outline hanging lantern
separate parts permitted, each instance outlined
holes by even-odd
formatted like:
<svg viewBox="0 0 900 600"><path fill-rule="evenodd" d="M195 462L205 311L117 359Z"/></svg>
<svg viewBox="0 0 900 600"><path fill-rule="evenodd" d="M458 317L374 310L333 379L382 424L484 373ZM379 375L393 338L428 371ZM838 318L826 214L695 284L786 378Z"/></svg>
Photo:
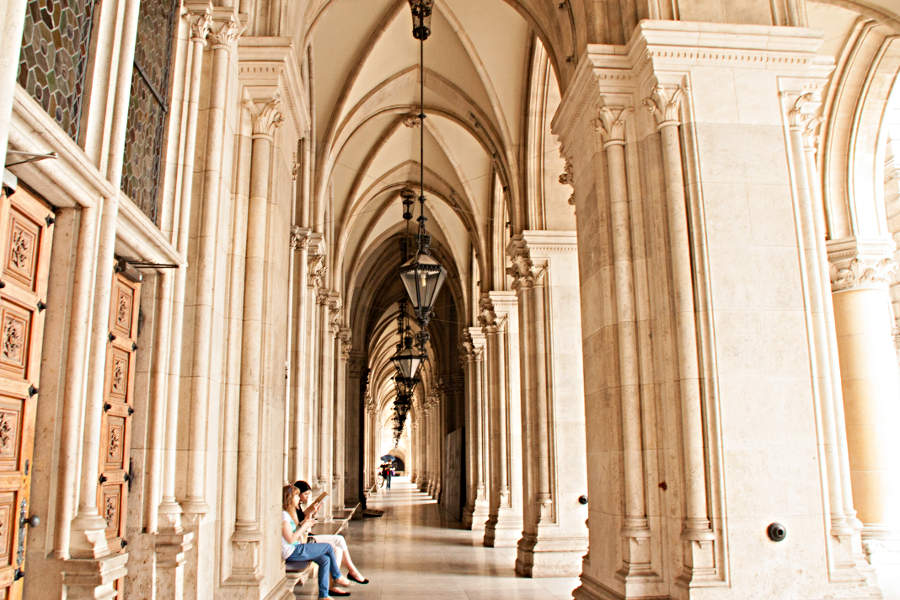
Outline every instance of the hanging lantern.
<svg viewBox="0 0 900 600"><path fill-rule="evenodd" d="M421 364L425 358L425 354L413 348L412 337L405 335L403 347L390 359L394 364L400 376L404 378L411 379L415 377Z"/></svg>
<svg viewBox="0 0 900 600"><path fill-rule="evenodd" d="M400 276L406 291L414 306L417 317L421 323L426 323L430 317L433 303L447 276L447 271L428 253L427 246L420 246L419 250L415 256L400 267Z"/></svg>

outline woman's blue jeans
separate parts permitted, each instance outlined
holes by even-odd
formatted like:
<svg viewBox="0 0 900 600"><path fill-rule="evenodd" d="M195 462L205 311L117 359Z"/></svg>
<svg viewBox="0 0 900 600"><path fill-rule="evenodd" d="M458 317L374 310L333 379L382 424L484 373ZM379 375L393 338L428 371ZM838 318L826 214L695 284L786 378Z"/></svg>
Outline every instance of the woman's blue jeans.
<svg viewBox="0 0 900 600"><path fill-rule="evenodd" d="M295 544L293 553L285 560L292 562L303 562L314 561L318 566L318 598L327 598L329 594L329 578L339 579L342 575L333 550L329 544L321 543L307 543L305 544Z"/></svg>

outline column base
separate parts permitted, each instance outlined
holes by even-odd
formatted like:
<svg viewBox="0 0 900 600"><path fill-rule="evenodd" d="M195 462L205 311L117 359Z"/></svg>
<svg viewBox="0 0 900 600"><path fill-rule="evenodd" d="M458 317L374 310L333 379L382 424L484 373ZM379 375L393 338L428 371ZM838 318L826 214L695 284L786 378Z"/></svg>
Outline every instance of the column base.
<svg viewBox="0 0 900 600"><path fill-rule="evenodd" d="M117 597L117 591L114 587L114 582L127 574L126 566L128 559L128 553L110 554L104 557L92 559L72 559L64 561L62 571L63 588L65 597L69 600L111 600Z"/></svg>
<svg viewBox="0 0 900 600"><path fill-rule="evenodd" d="M489 516L489 508L486 500L480 498L476 498L473 504L467 504L463 511L462 522L463 529L475 531L483 531Z"/></svg>
<svg viewBox="0 0 900 600"><path fill-rule="evenodd" d="M522 535L523 523L522 515L507 507L499 508L496 515L490 515L485 523L483 545L487 547L516 547L519 539Z"/></svg>
<svg viewBox="0 0 900 600"><path fill-rule="evenodd" d="M73 519L71 529L70 553L73 558L97 559L110 555L110 549L106 535L107 524L103 518L97 515L78 515Z"/></svg>
<svg viewBox="0 0 900 600"><path fill-rule="evenodd" d="M162 531L155 536L156 566L156 592L155 597L159 600L181 600L184 596L185 587L184 583L186 554L193 546L194 532Z"/></svg>
<svg viewBox="0 0 900 600"><path fill-rule="evenodd" d="M866 526L862 533L862 546L866 557L874 572L877 583L885 598L900 598L900 535L885 528Z"/></svg>
<svg viewBox="0 0 900 600"><path fill-rule="evenodd" d="M560 577L577 576L581 573L582 560L588 549L588 541L586 536L568 536L560 531L554 531L540 527L537 534L525 532L517 544L516 574L525 577Z"/></svg>
<svg viewBox="0 0 900 600"><path fill-rule="evenodd" d="M261 535L259 531L240 528L236 529L231 541L232 549L232 564L231 573L226 582L227 585L245 586L249 588L257 588L262 576L260 567L259 554L261 542Z"/></svg>
<svg viewBox="0 0 900 600"><path fill-rule="evenodd" d="M616 590L611 589L587 575L581 574L581 585L573 591L573 598L576 600L625 600L628 596ZM641 596L651 598L654 596Z"/></svg>

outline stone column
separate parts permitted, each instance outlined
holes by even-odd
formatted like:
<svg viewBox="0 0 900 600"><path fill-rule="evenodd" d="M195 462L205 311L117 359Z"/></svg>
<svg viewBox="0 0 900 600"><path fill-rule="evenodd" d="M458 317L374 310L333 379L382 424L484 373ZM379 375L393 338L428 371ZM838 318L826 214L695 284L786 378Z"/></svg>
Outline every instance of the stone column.
<svg viewBox="0 0 900 600"><path fill-rule="evenodd" d="M787 111L793 171L796 189L795 208L798 236L802 251L801 257L804 270L804 283L811 325L808 333L811 345L813 385L819 400L823 433L824 461L829 485L827 487L831 537L841 545L846 558L854 554L857 519L849 487L849 464L846 457L846 445L841 442L844 432L841 405L842 401L840 368L837 356L837 342L833 328L834 312L831 289L827 274L829 267L825 238L825 230L816 199L815 134L818 124L817 114L821 106L821 99L817 92L782 93L788 102Z"/></svg>
<svg viewBox="0 0 900 600"><path fill-rule="evenodd" d="M339 301L336 294L320 287L317 291L317 302L319 306L319 336L320 344L317 401L317 434L318 446L316 470L316 488L321 491L328 491L330 495L324 500L321 512L325 520L330 520L334 504L333 491L333 463L334 367L334 351L336 331L332 329L331 313L339 308Z"/></svg>
<svg viewBox="0 0 900 600"><path fill-rule="evenodd" d="M349 351L348 358L345 413L346 430L344 448L344 491L345 507L353 507L362 501L364 488L363 475L365 469L363 455L365 442L364 433L364 426L365 422L364 413L365 409L362 396L365 374L365 355L358 351ZM348 337L348 351L350 346Z"/></svg>
<svg viewBox="0 0 900 600"><path fill-rule="evenodd" d="M632 252L631 225L627 188L625 153L626 118L633 110L629 108L604 106L599 108L596 124L602 137L608 171L610 223L613 248L616 327L618 342L618 393L621 399L622 455L624 470L624 522L621 530L623 553L622 564L618 572L625 580L626 590L643 580L658 578L651 565L650 531L644 494L644 476L639 361L636 307Z"/></svg>
<svg viewBox="0 0 900 600"><path fill-rule="evenodd" d="M376 481L376 471L378 466L376 445L377 419L377 408L374 400L369 396L366 402L366 430L365 434L366 444L366 490L367 494L374 486Z"/></svg>
<svg viewBox="0 0 900 600"><path fill-rule="evenodd" d="M521 431L518 377L518 346L517 339L514 348L509 347L511 310L515 314L517 301L514 292L490 292L481 302L481 313L479 320L486 337L486 365L489 415L490 465L490 489L489 516L486 522L483 543L489 547L514 547L521 534L523 524L521 510L521 469L513 470L512 465L521 465ZM512 327L514 335L518 335L517 327Z"/></svg>
<svg viewBox="0 0 900 600"><path fill-rule="evenodd" d="M322 349L320 328L322 319L320 314L327 299L327 293L324 287L327 273L324 237L321 233L314 232L310 236L309 248L307 300L309 305L307 321L308 325L305 343L306 356L303 362L306 416L307 426L304 438L304 445L306 452L303 477L311 486L315 486L319 460L319 404L318 400L321 375L319 365Z"/></svg>
<svg viewBox="0 0 900 600"><path fill-rule="evenodd" d="M430 464L432 448L430 445L430 423L431 409L426 399L422 399L420 403L421 427L422 467L420 479L417 486L420 491L427 492L430 482L431 475Z"/></svg>
<svg viewBox="0 0 900 600"><path fill-rule="evenodd" d="M863 545L877 569L883 563L900 566L900 480L897 476L897 458L900 454L900 378L892 336L893 319L889 287L897 270L893 257L894 241L886 237L866 240L855 238L829 241L828 246L833 294L835 325L841 372L846 432L853 497L863 528Z"/></svg>
<svg viewBox="0 0 900 600"><path fill-rule="evenodd" d="M86 367L89 363L89 357L84 353L68 351L66 360L65 399L66 410L62 413L62 439L60 451L60 469L55 526L54 557L64 559L68 558L71 526L79 484L76 478L80 444L80 419L86 399L83 392ZM79 224L77 254L82 260L78 260L74 275L69 334L69 348L86 347L90 333L89 326L91 305L93 265L89 258L93 256L100 212L97 207L82 208Z"/></svg>
<svg viewBox="0 0 900 600"><path fill-rule="evenodd" d="M679 133L682 88L658 86L645 102L655 117L660 138L667 216L667 231L670 248L670 267L672 271L673 303L675 314L675 338L684 460L685 513L682 524L682 540L686 581L693 581L695 570L700 577L711 576L715 569L715 535L712 530L709 515L700 379L691 249L689 235L690 224L686 210L681 139Z"/></svg>
<svg viewBox="0 0 900 600"><path fill-rule="evenodd" d="M292 230L292 247L297 254L295 265L297 276L294 329L295 333L295 353L293 357L294 380L290 398L293 423L290 449L291 455L289 477L290 482L304 479L307 475L305 468L307 459L306 455L308 451L304 442L308 434L309 424L307 411L308 397L306 393L306 382L309 370L307 346L308 325L310 300L307 286L310 230L294 226Z"/></svg>
<svg viewBox="0 0 900 600"><path fill-rule="evenodd" d="M225 144L225 115L232 49L240 33L240 24L233 17L213 25L208 38L213 53L209 89L209 104L207 110L206 140L202 195L199 199L201 217L197 255L194 264L196 279L194 299L193 348L191 359L191 401L189 439L187 493L182 505L184 511L194 519L203 517L209 509L206 499L205 464L210 378L210 357L213 333L213 305L215 285L215 263L218 247L218 209L223 200L220 188L223 167L222 163Z"/></svg>
<svg viewBox="0 0 900 600"><path fill-rule="evenodd" d="M280 100L276 97L254 108L252 152L244 285L244 307L242 341L237 480L236 484L237 494L235 529L232 538L232 581L257 586L261 577L259 552L262 535L259 522L258 489L259 482L258 467L260 443L259 435L260 411L262 403L262 319L263 315L267 213L270 191L269 177L274 133L283 120L280 110Z"/></svg>
<svg viewBox="0 0 900 600"><path fill-rule="evenodd" d="M347 438L347 382L349 375L349 361L352 348L351 335L351 330L340 325L340 312L336 318L336 333L335 337L336 351L336 367L334 400L333 445L334 507L336 516L340 515L345 507L345 445Z"/></svg>
<svg viewBox="0 0 900 600"><path fill-rule="evenodd" d="M464 335L464 342L467 346L471 359L469 370L470 382L468 389L469 393L466 404L469 427L466 438L467 452L470 456L472 488L468 492L469 500L463 512L463 527L476 532L483 532L489 513L486 460L487 456L484 450L485 438L484 406L485 402L483 371L484 373L485 338L481 328L470 327Z"/></svg>
<svg viewBox="0 0 900 600"><path fill-rule="evenodd" d="M586 509L577 502L587 487L585 453L583 373L581 363L581 348L565 341L577 338L581 328L575 232L526 231L511 240L508 253L514 263L509 273L514 276L520 309L520 358L525 376L523 383L523 441L525 493L522 536L517 545L516 572L523 576L547 576L578 575L581 558L587 549Z"/></svg>

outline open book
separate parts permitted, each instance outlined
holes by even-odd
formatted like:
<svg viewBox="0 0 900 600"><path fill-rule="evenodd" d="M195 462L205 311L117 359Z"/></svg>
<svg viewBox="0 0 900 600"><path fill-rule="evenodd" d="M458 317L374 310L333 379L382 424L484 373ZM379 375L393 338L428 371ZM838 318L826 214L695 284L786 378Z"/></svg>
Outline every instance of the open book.
<svg viewBox="0 0 900 600"><path fill-rule="evenodd" d="M310 503L304 510L304 515L308 515L312 513L325 498L329 493L326 491L322 491L317 498Z"/></svg>

